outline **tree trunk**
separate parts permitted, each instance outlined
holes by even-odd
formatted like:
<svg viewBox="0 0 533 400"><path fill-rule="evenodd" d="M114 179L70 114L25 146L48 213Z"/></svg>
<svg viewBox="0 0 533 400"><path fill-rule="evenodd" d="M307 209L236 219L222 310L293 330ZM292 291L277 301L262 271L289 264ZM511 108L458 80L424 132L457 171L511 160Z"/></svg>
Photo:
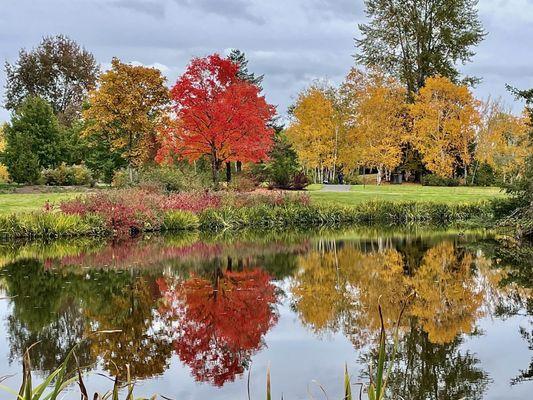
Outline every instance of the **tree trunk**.
<svg viewBox="0 0 533 400"><path fill-rule="evenodd" d="M216 154L211 154L211 167L212 177L213 187L216 191L218 188L218 161L216 157Z"/></svg>
<svg viewBox="0 0 533 400"><path fill-rule="evenodd" d="M472 174L471 177L471 185L474 185L475 178L479 164L479 162L475 161L474 169Z"/></svg>
<svg viewBox="0 0 533 400"><path fill-rule="evenodd" d="M226 181L229 183L231 180L231 162L226 162Z"/></svg>
<svg viewBox="0 0 533 400"><path fill-rule="evenodd" d="M129 183L132 184L133 184L133 170L131 162L132 161L128 162L128 168L127 168L129 176Z"/></svg>
<svg viewBox="0 0 533 400"><path fill-rule="evenodd" d="M377 168L378 172L377 173L377 185L381 185L382 177L382 168L381 166Z"/></svg>
<svg viewBox="0 0 533 400"><path fill-rule="evenodd" d="M237 172L241 172L242 170L242 163L241 161L237 161L236 164L236 170Z"/></svg>

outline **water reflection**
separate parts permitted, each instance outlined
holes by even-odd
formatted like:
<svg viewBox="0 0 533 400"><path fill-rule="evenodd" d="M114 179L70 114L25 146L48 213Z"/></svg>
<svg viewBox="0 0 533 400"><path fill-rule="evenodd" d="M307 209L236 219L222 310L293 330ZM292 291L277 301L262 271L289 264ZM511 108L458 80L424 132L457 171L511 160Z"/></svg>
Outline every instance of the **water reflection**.
<svg viewBox="0 0 533 400"><path fill-rule="evenodd" d="M413 257L415 242L407 254L404 247L395 248L391 243L371 250L357 243L338 246L337 242L319 243L316 251L299 256L300 269L294 280L292 291L294 298L294 307L304 323L316 332L342 329L357 347L368 345L378 331L380 323L375 311L380 301L386 326L390 328L395 322L402 306L401 300L413 293L414 297L408 307L404 323L409 325L409 317L417 318L417 324L425 332L432 343L443 344L451 342L459 333L472 333L476 320L482 315L481 308L484 297L484 288L478 284L478 278L486 274L492 275L499 272L475 269L475 264L484 264L486 260L483 255L474 255L454 241L444 240L425 250L421 257ZM417 264L412 263L417 258Z"/></svg>
<svg viewBox="0 0 533 400"><path fill-rule="evenodd" d="M276 300L276 291L269 274L258 268L234 271L229 268L223 271L218 266L210 279L195 276L183 281L161 277L158 282L163 296L160 307L160 311L165 320L173 322L172 335L174 348L181 361L190 366L193 374L197 380L209 382L221 387L226 381L233 381L236 375L242 373L250 363L251 356L264 345L264 335L278 321L275 306Z"/></svg>
<svg viewBox="0 0 533 400"><path fill-rule="evenodd" d="M18 361L29 344L39 342L34 351L34 367L44 374L55 369L74 344L79 343L78 359L88 370L97 367L111 375L124 376L128 364L135 379L146 380L165 374L174 356L187 367L194 380L220 387L242 375L250 366L253 358L268 346L268 334L279 324L281 304L289 304L291 313L318 339L340 332L353 344L359 364L365 366L375 359L374 342L379 330L379 319L376 312L378 302L382 305L386 325L395 324L402 300L411 295L402 324L400 346L390 383L390 390L405 399L439 399L482 398L494 377L489 376L476 354L465 347L465 339L484 334L477 327L484 315L499 318L530 314L533 309L531 251L482 236L444 232L435 234L404 234L376 232L297 233L249 234L238 238L186 236L173 237L157 236L122 242L105 242L87 239L76 241L0 245L0 285L12 305L6 319L11 362ZM512 384L518 384L533 378L533 362L516 371ZM531 324L522 325L519 332L531 350L533 345ZM117 329L121 332L102 335L89 335L95 331Z"/></svg>

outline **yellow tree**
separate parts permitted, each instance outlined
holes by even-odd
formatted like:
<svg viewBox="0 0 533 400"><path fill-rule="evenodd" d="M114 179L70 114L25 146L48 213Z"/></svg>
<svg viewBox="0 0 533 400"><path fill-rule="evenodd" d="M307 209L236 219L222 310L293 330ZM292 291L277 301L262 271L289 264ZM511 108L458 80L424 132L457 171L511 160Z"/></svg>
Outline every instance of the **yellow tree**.
<svg viewBox="0 0 533 400"><path fill-rule="evenodd" d="M361 165L378 169L377 184L381 184L384 173L392 170L400 164L402 154L401 145L406 135L406 117L407 113L406 92L400 83L376 70L365 73L357 69L353 68L348 75L340 90L347 115L345 116L347 126L346 145L341 153L341 159L344 164L353 167Z"/></svg>
<svg viewBox="0 0 533 400"><path fill-rule="evenodd" d="M0 164L0 183L5 183L9 181L9 174L6 166L1 163ZM0 156L5 150L6 145L4 133L4 129L7 124L3 124L1 125L0 126Z"/></svg>
<svg viewBox="0 0 533 400"><path fill-rule="evenodd" d="M479 103L466 86L457 85L447 78L438 76L427 79L424 87L419 92L410 108L410 113L412 120L412 130L411 141L413 145L421 154L426 167L435 174L446 177L452 177L457 168L462 168L466 180L468 167L472 160L471 149L480 120Z"/></svg>
<svg viewBox="0 0 533 400"><path fill-rule="evenodd" d="M156 150L156 132L159 125L168 108L169 102L169 92L165 84L165 79L159 70L142 66L136 66L122 63L114 57L111 69L101 75L99 79L99 88L89 93L89 107L82 113L88 122L83 135L101 137L110 143L112 150L119 151L128 162L131 176L131 168L154 158Z"/></svg>
<svg viewBox="0 0 533 400"><path fill-rule="evenodd" d="M505 181L506 177L515 177L519 175L523 172L526 159L529 153L527 145L528 137L528 119L526 113L522 116L516 116L505 110L499 101L493 101L489 100L483 104L481 116L482 116L482 123L477 135L475 157L478 162L488 164L497 172L503 175Z"/></svg>
<svg viewBox="0 0 533 400"><path fill-rule="evenodd" d="M339 115L336 110L333 89L314 84L299 95L292 113L294 120L286 132L287 137L294 148L300 161L305 167L316 171L315 180L323 181L324 171L328 169L334 172L337 163L339 132L340 128Z"/></svg>

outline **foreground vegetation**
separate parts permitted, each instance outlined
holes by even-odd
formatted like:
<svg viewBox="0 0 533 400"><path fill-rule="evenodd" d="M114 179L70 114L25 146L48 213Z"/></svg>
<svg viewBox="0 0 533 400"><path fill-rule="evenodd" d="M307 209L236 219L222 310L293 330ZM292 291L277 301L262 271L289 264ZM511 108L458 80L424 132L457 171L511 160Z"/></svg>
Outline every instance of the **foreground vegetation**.
<svg viewBox="0 0 533 400"><path fill-rule="evenodd" d="M487 222L493 219L495 211L504 208L498 202L444 203L425 201L407 201L403 202L375 201L356 202L348 207L336 204L312 203L306 194L286 194L270 192L266 194L240 194L215 192L177 193L171 194L140 189L104 191L95 194L82 196L64 201L55 207L48 205L41 211L0 216L0 238L70 237L79 236L130 236L145 232L191 230L216 231L235 230L247 228L262 229L282 229L288 227L310 228L317 227L333 227L348 224L365 224L400 225L416 223L443 225L460 222L479 221Z"/></svg>

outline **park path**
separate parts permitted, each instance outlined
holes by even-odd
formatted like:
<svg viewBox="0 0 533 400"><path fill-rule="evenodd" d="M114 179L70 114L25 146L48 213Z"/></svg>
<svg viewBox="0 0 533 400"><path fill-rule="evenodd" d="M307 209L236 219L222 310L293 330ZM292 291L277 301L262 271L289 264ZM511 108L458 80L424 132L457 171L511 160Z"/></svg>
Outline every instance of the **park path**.
<svg viewBox="0 0 533 400"><path fill-rule="evenodd" d="M330 192L346 192L350 191L350 185L330 184L324 184L321 190L323 191Z"/></svg>

